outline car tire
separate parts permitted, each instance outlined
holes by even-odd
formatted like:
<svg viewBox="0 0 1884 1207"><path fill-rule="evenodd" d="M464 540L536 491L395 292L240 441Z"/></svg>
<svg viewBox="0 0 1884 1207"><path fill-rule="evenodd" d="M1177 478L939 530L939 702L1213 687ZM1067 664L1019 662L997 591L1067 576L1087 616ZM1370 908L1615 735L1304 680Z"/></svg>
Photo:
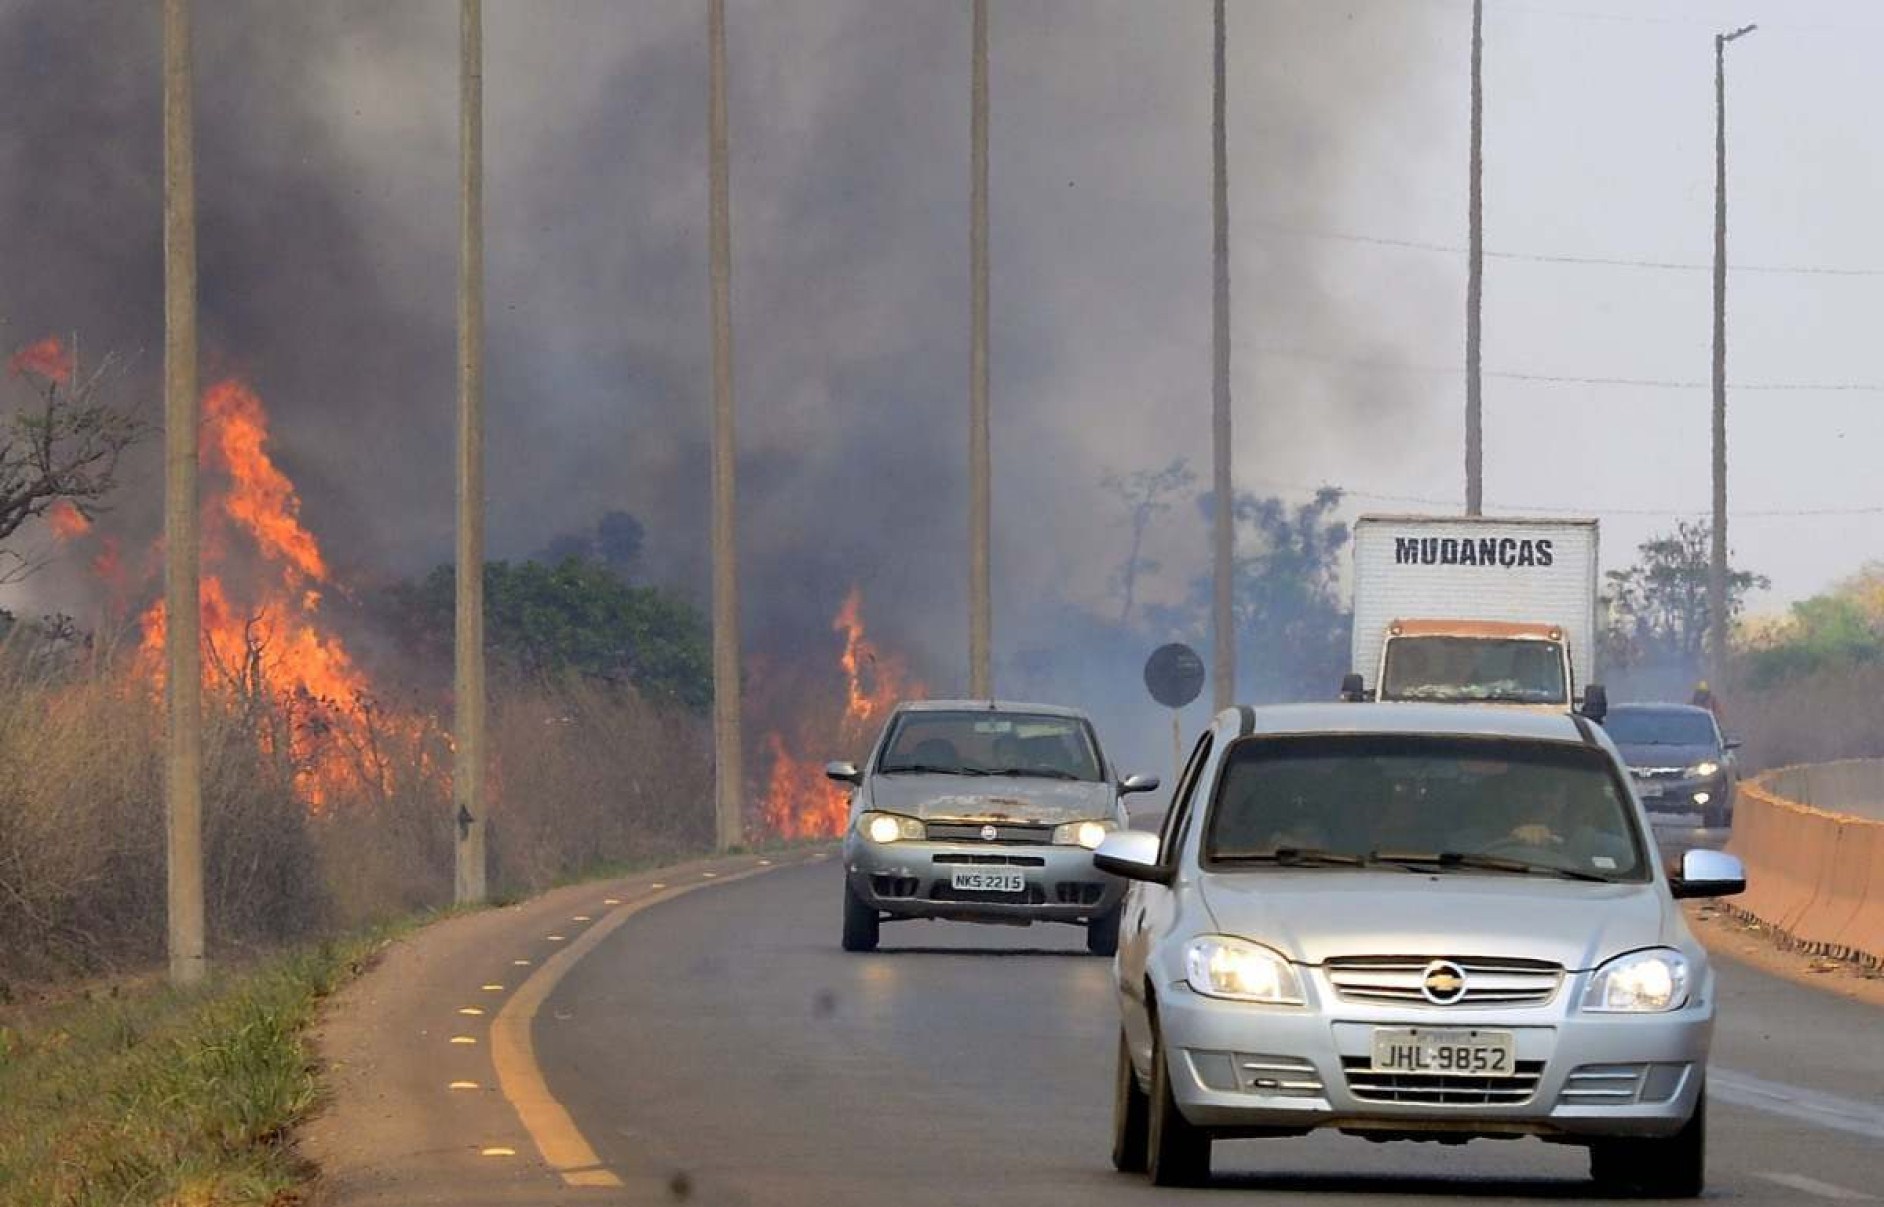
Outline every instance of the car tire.
<svg viewBox="0 0 1884 1207"><path fill-rule="evenodd" d="M1123 907L1121 903L1105 913L1089 920L1086 927L1086 945L1090 954L1103 957L1112 957L1117 952Z"/></svg>
<svg viewBox="0 0 1884 1207"><path fill-rule="evenodd" d="M844 950L850 952L868 952L876 950L879 942L880 920L877 911L857 895L853 887L847 881L844 888L844 915L842 945Z"/></svg>
<svg viewBox="0 0 1884 1207"><path fill-rule="evenodd" d="M1121 1030L1118 1046L1113 1125L1112 1163L1117 1170L1124 1173L1144 1173L1147 1169L1148 1157L1150 1098L1138 1082L1125 1035Z"/></svg>
<svg viewBox="0 0 1884 1207"><path fill-rule="evenodd" d="M1153 1185L1171 1187L1197 1186L1208 1180L1212 1141L1207 1133L1184 1118L1175 1101L1162 1037L1153 1030L1152 1081L1148 1097L1147 1170Z"/></svg>
<svg viewBox="0 0 1884 1207"><path fill-rule="evenodd" d="M1613 1193L1634 1193L1653 1198L1693 1198L1701 1196L1705 1182L1706 1092L1703 1084L1694 1113L1679 1132L1666 1138L1598 1140L1590 1148L1591 1177L1603 1191Z"/></svg>

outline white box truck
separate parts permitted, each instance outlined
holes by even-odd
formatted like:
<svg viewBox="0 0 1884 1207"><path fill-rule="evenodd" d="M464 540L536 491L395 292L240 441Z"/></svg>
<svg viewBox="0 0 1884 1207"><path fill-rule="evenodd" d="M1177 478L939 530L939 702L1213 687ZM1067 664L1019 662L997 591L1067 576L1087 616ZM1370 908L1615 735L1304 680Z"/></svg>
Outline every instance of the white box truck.
<svg viewBox="0 0 1884 1207"><path fill-rule="evenodd" d="M1598 523L1593 519L1512 519L1386 515L1360 517L1353 533L1353 629L1350 673L1343 683L1343 698L1489 703L1582 711L1598 721L1607 708L1604 692L1594 685L1598 603Z"/></svg>

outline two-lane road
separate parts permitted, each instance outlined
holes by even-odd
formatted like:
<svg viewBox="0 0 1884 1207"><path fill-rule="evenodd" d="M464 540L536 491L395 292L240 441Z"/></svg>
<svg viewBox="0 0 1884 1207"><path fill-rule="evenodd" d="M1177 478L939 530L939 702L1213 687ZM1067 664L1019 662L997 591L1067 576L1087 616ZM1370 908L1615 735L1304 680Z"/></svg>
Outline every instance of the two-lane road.
<svg viewBox="0 0 1884 1207"><path fill-rule="evenodd" d="M848 956L837 948L840 873L834 859L700 892L635 916L569 972L535 1019L536 1052L549 1087L602 1160L627 1186L592 1201L689 1201L713 1204L921 1207L931 1204L1141 1204L1184 1197L1114 1173L1108 1163L1111 1062L1117 1023L1106 961L1083 955L1081 932L1070 928L1002 929L931 923L887 925L883 952ZM1716 1048L1709 1197L1756 1203L1884 1201L1884 1015L1732 964L1722 967L1723 1015ZM1384 1202L1462 1194L1494 1202L1587 1197L1584 1152L1528 1140L1446 1147L1323 1136L1217 1145L1215 1186L1271 1194L1279 1202Z"/></svg>

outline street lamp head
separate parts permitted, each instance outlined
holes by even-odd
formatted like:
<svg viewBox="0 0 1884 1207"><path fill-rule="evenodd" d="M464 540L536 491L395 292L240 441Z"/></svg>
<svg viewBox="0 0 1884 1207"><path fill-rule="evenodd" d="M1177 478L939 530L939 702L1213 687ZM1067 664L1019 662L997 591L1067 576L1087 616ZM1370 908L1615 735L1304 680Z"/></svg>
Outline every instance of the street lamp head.
<svg viewBox="0 0 1884 1207"><path fill-rule="evenodd" d="M1722 43L1731 42L1758 29L1756 24L1748 24L1730 33L1717 35Z"/></svg>

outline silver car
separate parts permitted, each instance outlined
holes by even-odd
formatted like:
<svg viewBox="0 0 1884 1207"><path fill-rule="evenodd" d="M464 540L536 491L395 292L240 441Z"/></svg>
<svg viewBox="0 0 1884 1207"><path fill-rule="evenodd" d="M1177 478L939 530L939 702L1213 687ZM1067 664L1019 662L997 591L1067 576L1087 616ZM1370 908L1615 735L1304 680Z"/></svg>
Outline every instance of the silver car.
<svg viewBox="0 0 1884 1207"><path fill-rule="evenodd" d="M1582 717L1480 707L1412 704L1333 704L1227 709L1201 738L1182 774L1162 831L1111 834L1093 856L1096 866L1132 879L1115 966L1122 1021L1116 1086L1114 1164L1163 1184L1190 1184L1207 1177L1213 1138L1291 1136L1326 1127L1372 1138L1443 1141L1528 1136L1589 1147L1592 1176L1607 1189L1692 1197L1703 1188L1706 1064L1716 1001L1708 957L1684 924L1677 898L1727 895L1745 888L1740 861L1716 851L1688 851L1673 877L1660 868L1641 805L1609 737Z"/></svg>
<svg viewBox="0 0 1884 1207"><path fill-rule="evenodd" d="M982 701L906 702L892 713L862 770L850 762L827 765L826 776L854 787L843 853L845 868L843 947L850 951L874 951L885 919L932 918L1027 925L1039 920L1085 925L1089 951L1110 956L1116 949L1123 882L1094 868L1090 851L1127 822L1121 797L1157 788L1156 777L1115 778L1087 715L1067 707Z"/></svg>

